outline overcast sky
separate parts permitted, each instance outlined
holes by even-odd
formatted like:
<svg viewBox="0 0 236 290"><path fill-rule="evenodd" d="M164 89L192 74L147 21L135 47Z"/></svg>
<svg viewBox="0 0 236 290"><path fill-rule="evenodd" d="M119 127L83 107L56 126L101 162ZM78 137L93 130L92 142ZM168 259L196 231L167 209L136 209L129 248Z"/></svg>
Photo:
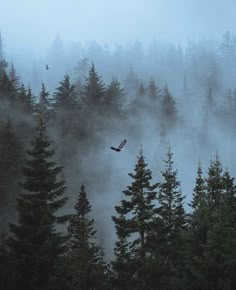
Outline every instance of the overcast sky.
<svg viewBox="0 0 236 290"><path fill-rule="evenodd" d="M114 44L120 44L132 42L138 40L145 42L154 39L166 40L177 43L182 43L188 40L195 40L203 37L211 38L220 37L224 32L228 30L235 34L236 26L235 24L236 0L231 0L116 0L5 0L0 0L0 30L4 39L6 49L22 49L27 46L37 49L43 49L48 48L57 34L58 34L66 44L69 41L78 41L83 43L90 40L95 40L101 43Z"/></svg>

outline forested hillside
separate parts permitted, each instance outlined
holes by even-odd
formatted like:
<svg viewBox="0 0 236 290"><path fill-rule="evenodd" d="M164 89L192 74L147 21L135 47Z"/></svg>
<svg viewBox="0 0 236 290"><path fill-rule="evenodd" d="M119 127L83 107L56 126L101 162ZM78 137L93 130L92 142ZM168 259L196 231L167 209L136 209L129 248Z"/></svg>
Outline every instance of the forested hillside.
<svg viewBox="0 0 236 290"><path fill-rule="evenodd" d="M7 58L7 54L0 36L0 290L73 290L116 289L125 290L154 289L194 289L199 290L236 289L236 188L235 184L236 162L234 151L236 143L235 123L236 119L236 38L227 32L217 43L197 42L184 47L155 42L144 50L139 42L128 48L117 47L112 49L95 44L66 53L55 42L54 52L35 64L24 64L35 68L30 72L19 65L19 70ZM112 151L109 146L118 146L125 138L127 143L121 152Z"/></svg>

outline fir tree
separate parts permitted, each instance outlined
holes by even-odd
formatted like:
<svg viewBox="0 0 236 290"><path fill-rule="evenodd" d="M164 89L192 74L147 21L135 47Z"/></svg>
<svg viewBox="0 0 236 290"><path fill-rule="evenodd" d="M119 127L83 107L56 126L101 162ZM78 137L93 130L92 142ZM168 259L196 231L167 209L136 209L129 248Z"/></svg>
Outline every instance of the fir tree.
<svg viewBox="0 0 236 290"><path fill-rule="evenodd" d="M107 88L106 91L104 102L105 107L106 107L108 112L113 115L117 115L121 114L123 108L123 104L124 90L121 86L120 82L115 78L113 78L111 82Z"/></svg>
<svg viewBox="0 0 236 290"><path fill-rule="evenodd" d="M128 224L125 216L126 210L122 207L116 205L116 211L120 214L117 216L113 216L112 218L115 224L117 239L115 243L114 253L115 255L115 259L112 263L113 273L113 286L117 289L123 290L128 290L131 288L130 277L132 277L132 261L131 257L132 257L130 249L130 240L129 242L130 233L128 229Z"/></svg>
<svg viewBox="0 0 236 290"><path fill-rule="evenodd" d="M25 90L25 86L22 84L18 90L18 98L17 96L19 106L22 112L28 114L32 113L33 109L33 98L32 93L30 88L26 89Z"/></svg>
<svg viewBox="0 0 236 290"><path fill-rule="evenodd" d="M59 84L61 85L56 89L56 91L54 94L54 100L55 104L54 105L57 109L66 110L73 110L77 104L77 98L74 90L74 86L71 84L69 75L65 75L63 81L62 80Z"/></svg>
<svg viewBox="0 0 236 290"><path fill-rule="evenodd" d="M69 235L69 242L68 257L70 282L69 283L69 289L81 289L85 290L96 289L106 289L106 266L103 257L102 247L97 245L95 237L96 231L94 228L94 219L90 218L91 206L87 198L84 186L81 186L81 190L75 205L75 209L76 213L71 216L68 229Z"/></svg>
<svg viewBox="0 0 236 290"><path fill-rule="evenodd" d="M163 226L161 234L162 238L160 245L157 249L157 254L163 262L163 266L165 269L165 274L161 279L163 284L169 287L173 287L177 282L180 283L183 273L183 269L185 266L185 244L184 231L186 227L186 216L183 205L185 197L182 194L180 188L180 182L177 178L177 170L174 170L173 154L169 146L166 160L164 160L165 165L165 169L162 173L163 180L160 184L160 189L157 196L160 206L158 210L158 213L162 221Z"/></svg>
<svg viewBox="0 0 236 290"><path fill-rule="evenodd" d="M60 82L60 86L57 88L55 93L54 94L54 106L56 118L56 120L60 127L62 131L62 135L64 136L66 135L74 129L75 131L78 130L77 126L78 120L78 118L74 118L76 114L79 118L79 114L77 96L75 92L74 85L71 84L70 80L69 75L65 75L64 80Z"/></svg>
<svg viewBox="0 0 236 290"><path fill-rule="evenodd" d="M32 145L31 149L27 151L28 157L22 170L23 175L25 180L21 183L23 191L17 199L18 224L10 224L10 229L11 235L9 242L13 258L15 262L15 277L17 284L17 289L27 290L30 289L49 289L50 281L55 273L55 267L59 256L63 251L63 244L64 240L63 236L56 231L56 224L61 223L64 219L56 214L64 206L66 199L63 195L65 188L64 181L58 181L58 176L63 168L57 166L52 159L54 155L54 150L50 148L50 143L47 136L44 122L40 119L38 125L36 134L32 141Z"/></svg>
<svg viewBox="0 0 236 290"><path fill-rule="evenodd" d="M20 165L22 158L23 153L22 150L21 145L9 118L0 131L0 207L1 211L0 215L1 221L1 226L6 226L6 223L14 217L13 212L15 212L14 208L15 204L15 199L18 192L18 183L20 179Z"/></svg>
<svg viewBox="0 0 236 290"><path fill-rule="evenodd" d="M169 91L168 87L169 86L165 85L162 91L161 102L161 110L162 116L165 122L166 126L167 127L171 129L172 128L177 125L180 121L180 117L179 119L178 112L176 106L176 102L175 100Z"/></svg>
<svg viewBox="0 0 236 290"><path fill-rule="evenodd" d="M148 84L147 91L147 95L149 99L153 102L157 101L159 98L160 91L157 86L154 80L151 79Z"/></svg>
<svg viewBox="0 0 236 290"><path fill-rule="evenodd" d="M147 263L151 250L149 243L149 236L150 230L155 214L155 202L157 184L151 185L152 178L152 174L151 170L147 168L147 164L141 150L138 157L138 160L135 166L134 173L129 173L129 175L133 180L131 185L127 186L127 190L123 191L123 192L127 199L121 200L121 205L114 207L120 216L119 218L113 217L117 230L117 234L119 234L117 244L120 247L116 249L116 259L114 265L118 265L119 261L124 261L124 267L127 267L127 262L130 264L126 257L120 255L127 251L127 243L126 238L131 237L129 248L132 260L132 266L128 265L129 273L133 271L133 275L130 277L135 281L133 287L140 287L136 289L147 289L148 285L147 272ZM115 273L118 276L123 273ZM121 269L121 265L119 264L119 269ZM121 247L121 245L123 248L123 252Z"/></svg>
<svg viewBox="0 0 236 290"><path fill-rule="evenodd" d="M10 102L10 104L14 105L16 104L17 96L17 89L15 85L15 81L13 80L11 81L6 71L5 70L2 72L2 76L0 79L0 97L2 100L6 100Z"/></svg>
<svg viewBox="0 0 236 290"><path fill-rule="evenodd" d="M51 119L53 114L51 106L51 101L49 97L49 92L47 91L45 86L43 82L42 85L40 93L39 100L35 107L37 115L45 122L47 122Z"/></svg>
<svg viewBox="0 0 236 290"><path fill-rule="evenodd" d="M83 89L83 94L85 103L87 106L91 106L99 110L103 104L104 102L105 89L105 85L103 83L101 78L96 71L94 65L93 62L89 71L89 74Z"/></svg>

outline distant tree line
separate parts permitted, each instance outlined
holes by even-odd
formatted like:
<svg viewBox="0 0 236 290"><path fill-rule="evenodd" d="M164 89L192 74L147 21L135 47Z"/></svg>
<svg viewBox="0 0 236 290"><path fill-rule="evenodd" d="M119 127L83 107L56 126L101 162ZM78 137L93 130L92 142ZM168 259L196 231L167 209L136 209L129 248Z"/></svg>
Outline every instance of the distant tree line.
<svg viewBox="0 0 236 290"><path fill-rule="evenodd" d="M33 96L31 89L22 85L12 65L9 69L7 63L1 56L0 63L0 204L1 233L0 242L0 289L9 290L54 290L141 289L207 289L236 289L236 190L234 178L229 171L225 170L218 155L211 162L204 176L200 162L198 166L192 199L189 205L191 212L186 212L185 199L174 163L172 150L168 146L160 181L153 180L152 173L146 162L143 150L139 151L133 172L128 173L132 181L124 191L120 203L115 206L116 213L112 218L116 232L116 240L114 250L114 259L106 262L104 246L98 242L95 224L96 220L84 184L78 191L78 195L73 212L65 212L64 208L68 200L62 166L57 163L65 164L72 153L63 145L72 137L80 141L82 155L96 144L102 144L102 135L110 125L108 120L118 120L124 124L128 118L139 116L145 108L163 124L163 130L169 131L184 124L184 119L178 112L175 99L170 92L167 85L160 89L153 79L146 85L137 83L131 74L127 84L135 87L134 95L130 96L115 77L110 84L105 85L92 63L86 80L77 86L71 83L69 75L65 76L51 96L43 83L39 96ZM57 127L59 133L56 141L50 136ZM60 142L62 150L58 156L54 146Z"/></svg>

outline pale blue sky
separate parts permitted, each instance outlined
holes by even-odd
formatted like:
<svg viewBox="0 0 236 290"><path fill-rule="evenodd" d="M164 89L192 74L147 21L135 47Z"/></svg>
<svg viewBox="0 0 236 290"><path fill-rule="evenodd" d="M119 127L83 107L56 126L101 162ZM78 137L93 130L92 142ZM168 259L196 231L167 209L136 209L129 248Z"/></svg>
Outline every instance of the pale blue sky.
<svg viewBox="0 0 236 290"><path fill-rule="evenodd" d="M154 39L166 40L177 43L182 43L188 40L198 39L202 37L212 38L219 37L227 30L235 33L236 27L235 23L236 1L232 0L116 0L6 0L0 0L0 27L6 46L10 49L17 48L21 49L27 45L36 49L43 49L48 48L57 33L65 42L72 41L76 41L85 42L89 40L95 40L101 43L106 43L119 44L132 42L138 40L145 42Z"/></svg>

